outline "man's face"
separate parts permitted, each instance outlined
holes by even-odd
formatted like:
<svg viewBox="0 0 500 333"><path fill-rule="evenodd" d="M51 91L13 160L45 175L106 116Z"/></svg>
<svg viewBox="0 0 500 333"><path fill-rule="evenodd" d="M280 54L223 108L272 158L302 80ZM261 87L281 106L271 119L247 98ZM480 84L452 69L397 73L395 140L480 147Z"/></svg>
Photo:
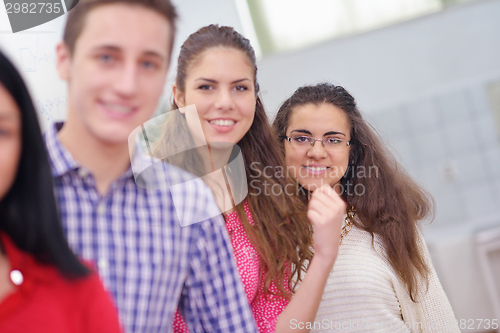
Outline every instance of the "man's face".
<svg viewBox="0 0 500 333"><path fill-rule="evenodd" d="M152 10L137 5L111 4L97 7L87 14L82 32L78 38L72 55L63 43L58 48L58 67L61 77L68 81L68 121L79 122L76 127L105 145L125 145L132 130L148 120L154 112L163 89L169 62L170 26L165 18Z"/></svg>

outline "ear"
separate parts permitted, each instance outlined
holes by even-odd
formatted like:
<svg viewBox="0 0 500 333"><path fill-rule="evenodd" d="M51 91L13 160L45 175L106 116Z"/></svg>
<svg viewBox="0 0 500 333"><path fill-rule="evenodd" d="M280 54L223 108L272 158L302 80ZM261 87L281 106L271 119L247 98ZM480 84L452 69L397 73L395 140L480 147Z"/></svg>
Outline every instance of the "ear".
<svg viewBox="0 0 500 333"><path fill-rule="evenodd" d="M64 42L61 42L57 45L56 50L56 65L60 78L66 81L69 81L70 77L70 72L71 56L70 51L68 47Z"/></svg>
<svg viewBox="0 0 500 333"><path fill-rule="evenodd" d="M185 100L184 95L177 86L175 82L172 87L173 92L174 100L176 104L179 108L180 109L184 107L185 107ZM181 110L178 110L182 113L185 113Z"/></svg>

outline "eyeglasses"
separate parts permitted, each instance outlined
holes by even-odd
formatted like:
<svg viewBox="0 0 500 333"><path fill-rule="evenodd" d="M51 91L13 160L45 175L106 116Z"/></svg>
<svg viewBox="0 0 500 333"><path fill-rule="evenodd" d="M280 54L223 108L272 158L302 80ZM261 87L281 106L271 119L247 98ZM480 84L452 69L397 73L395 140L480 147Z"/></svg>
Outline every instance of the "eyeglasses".
<svg viewBox="0 0 500 333"><path fill-rule="evenodd" d="M344 151L350 145L349 141L335 137L330 136L322 139L315 139L314 137L306 136L293 136L289 137L284 135L285 140L289 141L291 147L298 149L309 149L313 147L316 141L321 141L324 148L329 151Z"/></svg>

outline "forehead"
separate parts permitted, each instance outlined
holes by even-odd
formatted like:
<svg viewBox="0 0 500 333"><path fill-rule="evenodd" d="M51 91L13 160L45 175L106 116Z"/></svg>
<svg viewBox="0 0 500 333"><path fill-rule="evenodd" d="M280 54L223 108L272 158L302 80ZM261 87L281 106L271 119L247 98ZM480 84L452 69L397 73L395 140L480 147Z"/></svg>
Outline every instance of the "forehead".
<svg viewBox="0 0 500 333"><path fill-rule="evenodd" d="M19 108L17 104L13 98L3 85L0 82L0 122L16 122L20 120L20 113Z"/></svg>
<svg viewBox="0 0 500 333"><path fill-rule="evenodd" d="M166 18L151 9L138 5L116 3L118 4L108 4L99 6L93 9L87 14L82 31L76 42L75 51L87 49L104 45L109 46L114 46L126 51L145 52L154 52L166 57L169 44L172 37L170 33L171 28Z"/></svg>
<svg viewBox="0 0 500 333"><path fill-rule="evenodd" d="M306 104L293 108L292 111L288 127L288 132L298 129L304 129L309 131L315 135L321 136L325 133L331 131L337 131L349 135L350 131L350 125L349 120L346 114L342 109L330 104L321 104L317 105L313 104Z"/></svg>
<svg viewBox="0 0 500 333"><path fill-rule="evenodd" d="M207 74L212 76L227 75L250 75L252 79L255 71L254 67L249 58L243 51L228 47L211 47L204 51L194 59L188 71L188 75L193 74Z"/></svg>

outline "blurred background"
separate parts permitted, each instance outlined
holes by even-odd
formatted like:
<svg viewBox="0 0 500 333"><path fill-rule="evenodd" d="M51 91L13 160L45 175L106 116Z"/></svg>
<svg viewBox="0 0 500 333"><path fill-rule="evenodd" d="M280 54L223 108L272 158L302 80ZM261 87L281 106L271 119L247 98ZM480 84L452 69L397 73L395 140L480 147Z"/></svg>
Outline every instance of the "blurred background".
<svg viewBox="0 0 500 333"><path fill-rule="evenodd" d="M493 328L479 323L479 319L500 319L500 7L500 0L202 0L173 0L180 14L179 29L168 81L159 110L169 104L171 87L175 72L175 62L180 46L187 36L202 26L213 23L232 26L250 39L258 55L258 79L266 108L271 120L279 106L298 86L326 81L343 86L353 94L366 117L386 140L400 162L433 195L438 206L435 221L422 227L439 277L465 332L494 332ZM55 45L60 40L65 16L22 32L13 34L2 0L0 0L0 47L18 66L29 84L44 128L51 122L64 119L67 102L65 85L58 77L55 68Z"/></svg>

